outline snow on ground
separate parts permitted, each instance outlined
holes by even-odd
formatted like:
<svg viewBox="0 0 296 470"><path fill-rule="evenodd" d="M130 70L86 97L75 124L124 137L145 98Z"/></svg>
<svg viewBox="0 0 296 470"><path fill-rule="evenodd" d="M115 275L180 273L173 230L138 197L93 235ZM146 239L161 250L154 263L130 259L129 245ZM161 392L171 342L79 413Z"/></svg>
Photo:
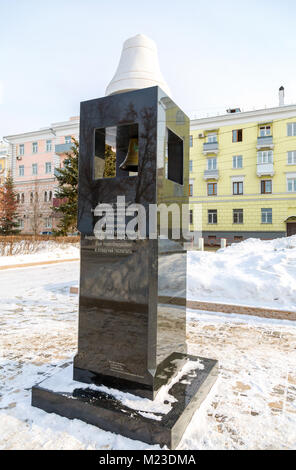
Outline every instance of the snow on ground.
<svg viewBox="0 0 296 470"><path fill-rule="evenodd" d="M291 237L265 241L250 239L213 252L189 251L187 260L188 276L187 296L191 300L195 300L272 308L296 311L296 235ZM72 259L79 258L79 249L78 244L61 244L52 241L48 242L41 242L36 253L29 254L0 257L0 266L64 259ZM164 256L160 264L160 287L163 295L170 295L172 287L172 278L174 275L174 290L179 292L179 296L184 296L181 272L185 270L184 255L180 254L173 254L169 256Z"/></svg>
<svg viewBox="0 0 296 470"><path fill-rule="evenodd" d="M296 311L296 235L290 237L264 241L256 239L249 239L214 252L205 252L191 251L188 259L188 299L195 300L275 308Z"/></svg>
<svg viewBox="0 0 296 470"><path fill-rule="evenodd" d="M26 254L22 254L22 241L15 244L15 250L17 254L13 254L12 256L0 256L0 266L6 266L29 263L48 261L63 259L77 259L80 255L78 243L59 243L52 241L44 241L30 244L32 246L27 247L28 241L27 240L23 242L29 250L30 248L33 252Z"/></svg>
<svg viewBox="0 0 296 470"><path fill-rule="evenodd" d="M77 348L77 295L69 295L69 287L77 284L79 262L69 262L61 264L0 271L0 293L1 297L0 318L1 329L0 340L0 449L139 449L158 448L101 430L78 420L69 420L30 406L31 387L59 369L62 364L71 360ZM205 312L189 311L188 316L188 340L190 353L219 360L220 370L219 379L199 411L194 416L180 444L178 449L296 449L296 326L295 322L270 321L262 319Z"/></svg>

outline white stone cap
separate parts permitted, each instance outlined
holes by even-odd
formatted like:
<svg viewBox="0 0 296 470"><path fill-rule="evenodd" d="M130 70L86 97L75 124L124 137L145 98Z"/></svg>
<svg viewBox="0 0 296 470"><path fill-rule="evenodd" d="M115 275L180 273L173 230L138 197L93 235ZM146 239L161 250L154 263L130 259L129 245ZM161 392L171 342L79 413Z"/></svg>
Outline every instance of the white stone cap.
<svg viewBox="0 0 296 470"><path fill-rule="evenodd" d="M160 69L158 59L157 47L155 42L143 34L139 34L131 38L127 39L124 43L118 67L114 76L106 89L105 96L112 94L150 87L155 86L159 86L167 95L171 96L171 92L162 75Z"/></svg>

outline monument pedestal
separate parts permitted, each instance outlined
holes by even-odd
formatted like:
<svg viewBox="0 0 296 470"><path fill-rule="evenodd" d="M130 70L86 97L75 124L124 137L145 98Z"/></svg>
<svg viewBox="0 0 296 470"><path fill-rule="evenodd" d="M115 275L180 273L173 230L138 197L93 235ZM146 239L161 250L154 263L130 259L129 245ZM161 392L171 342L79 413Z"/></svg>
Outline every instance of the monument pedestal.
<svg viewBox="0 0 296 470"><path fill-rule="evenodd" d="M194 413L200 406L216 380L218 371L217 361L179 353L174 353L163 362L163 376L159 375L159 380L166 384L168 375L172 376L180 360L184 365L165 387L161 396L153 401L137 397L131 394L101 386L87 385L71 380L72 374L72 364L64 368L32 389L32 405L47 411L72 419L79 419L107 431L120 434L128 438L162 446L166 446L170 449L175 449L180 441L184 432ZM124 403L128 402L130 406Z"/></svg>

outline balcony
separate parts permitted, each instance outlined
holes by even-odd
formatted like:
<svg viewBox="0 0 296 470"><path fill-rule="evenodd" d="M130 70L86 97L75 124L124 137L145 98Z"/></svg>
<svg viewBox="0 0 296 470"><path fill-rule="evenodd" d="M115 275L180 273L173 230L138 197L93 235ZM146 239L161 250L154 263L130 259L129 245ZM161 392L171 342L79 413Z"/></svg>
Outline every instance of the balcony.
<svg viewBox="0 0 296 470"><path fill-rule="evenodd" d="M274 174L274 167L273 163L258 163L257 166L257 176L262 176L266 175L273 176Z"/></svg>
<svg viewBox="0 0 296 470"><path fill-rule="evenodd" d="M204 180L214 179L217 180L219 179L219 173L218 169L214 169L216 170L205 170L204 173Z"/></svg>
<svg viewBox="0 0 296 470"><path fill-rule="evenodd" d="M72 143L65 143L63 144L59 144L55 145L55 153L59 155L71 151L71 149L73 145Z"/></svg>
<svg viewBox="0 0 296 470"><path fill-rule="evenodd" d="M273 142L273 137L271 136L261 136L257 138L257 149L266 148L272 148L274 147Z"/></svg>
<svg viewBox="0 0 296 470"><path fill-rule="evenodd" d="M205 142L203 145L203 154L205 155L209 153L213 153L217 154L218 152L218 142Z"/></svg>

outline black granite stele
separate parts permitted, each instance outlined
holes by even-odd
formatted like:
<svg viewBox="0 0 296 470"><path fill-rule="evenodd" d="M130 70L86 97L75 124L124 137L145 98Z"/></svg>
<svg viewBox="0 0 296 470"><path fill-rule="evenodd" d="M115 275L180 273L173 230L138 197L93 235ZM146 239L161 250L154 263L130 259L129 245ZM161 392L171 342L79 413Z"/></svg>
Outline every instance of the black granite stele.
<svg viewBox="0 0 296 470"><path fill-rule="evenodd" d="M177 352L186 361L186 272L187 256L182 237L173 240L173 231L182 218L182 205L188 204L189 166L189 119L158 86L114 95L81 103L80 124L78 227L81 234L81 265L80 274L78 352L74 359L73 379L78 382L107 386L153 400L161 387L175 376L183 365L180 360L163 375L168 364L172 364ZM81 397L73 402L63 395L49 392L37 386L33 390L33 405L65 416L78 418L115 432L151 443L165 443L170 447L178 440L173 431L176 425L179 434L188 422L200 401L194 398L207 392L213 378L212 370L217 361L209 361L210 366L199 372L189 387L175 386L180 406L174 406L169 417L155 423L139 415L133 423L134 413L125 413L110 398ZM100 202L114 205L123 195L126 209L132 204L141 204L146 210L146 230L142 239L117 239L128 218L121 219L120 214L115 217L116 234L114 239L108 235L103 241L96 237L96 228L100 220L95 209ZM147 214L151 204L162 204L166 207L174 203L180 208L179 220L169 218L167 239L162 235L159 217L152 228ZM139 162L137 171L129 172L119 168L127 155L130 139L138 139ZM106 144L116 150L116 173L106 176ZM152 229L156 232L154 239L148 236Z"/></svg>

